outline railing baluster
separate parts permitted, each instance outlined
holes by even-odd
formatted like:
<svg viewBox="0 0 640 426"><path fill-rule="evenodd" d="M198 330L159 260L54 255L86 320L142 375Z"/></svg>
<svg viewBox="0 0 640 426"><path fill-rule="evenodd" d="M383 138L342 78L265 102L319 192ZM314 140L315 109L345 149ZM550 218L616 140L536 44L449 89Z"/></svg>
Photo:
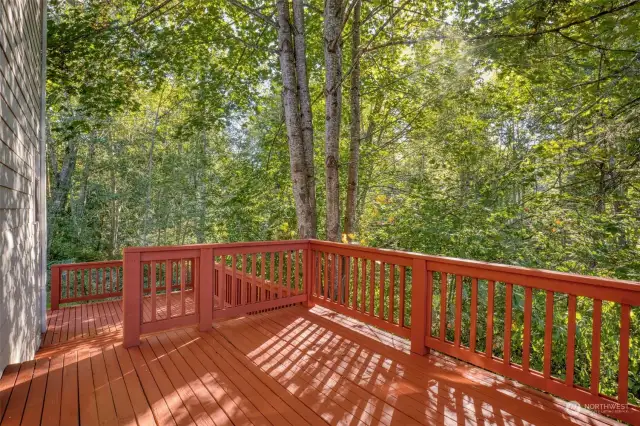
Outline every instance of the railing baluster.
<svg viewBox="0 0 640 426"><path fill-rule="evenodd" d="M321 252L320 260L322 269L321 273L322 275L322 281L320 287L321 287L320 291L321 291L320 297L327 301L327 294L328 272L328 256L326 252Z"/></svg>
<svg viewBox="0 0 640 426"><path fill-rule="evenodd" d="M255 297L255 281L251 279L250 286L250 291L248 296L247 293L247 284L246 280L247 266L247 254L243 252L242 257L243 284L241 286L241 304L252 303Z"/></svg>
<svg viewBox="0 0 640 426"><path fill-rule="evenodd" d="M185 307L186 301L186 260L181 258L180 265L180 271L181 275L180 278L181 300L181 315L185 316L186 312L186 305Z"/></svg>
<svg viewBox="0 0 640 426"><path fill-rule="evenodd" d="M257 284L257 273L258 253L251 253L251 296L246 303L254 303L258 301L262 301L261 297L257 296L262 294ZM244 265L242 270L243 276L243 283L246 279L247 269L247 265ZM242 288L247 287L243 284ZM264 282L263 285L264 288Z"/></svg>
<svg viewBox="0 0 640 426"><path fill-rule="evenodd" d="M544 352L543 374L545 378L550 378L551 372L551 364L553 329L553 309L554 293L551 291L547 291L546 294L545 323Z"/></svg>
<svg viewBox="0 0 640 426"><path fill-rule="evenodd" d="M296 256L293 258L294 266L293 274L294 278L293 287L294 285L294 290L292 294L300 294L299 277L299 269L300 257L299 252L298 250L294 250L293 254Z"/></svg>
<svg viewBox="0 0 640 426"><path fill-rule="evenodd" d="M330 266L329 275L330 281L328 287L329 293L329 299L332 303L336 297L336 292L335 283L337 266L336 261L337 263L337 258L335 254L330 254L329 259Z"/></svg>
<svg viewBox="0 0 640 426"><path fill-rule="evenodd" d="M384 314L385 284L385 269L386 265L384 262L380 262L379 285L380 286L379 291L379 318L384 320Z"/></svg>
<svg viewBox="0 0 640 426"><path fill-rule="evenodd" d="M343 296L343 288L342 275L343 269L342 264L344 260L344 257L336 254L335 256L337 267L337 275L336 279L337 287L337 294L336 303L342 304Z"/></svg>
<svg viewBox="0 0 640 426"><path fill-rule="evenodd" d="M374 304L375 294L375 276L376 264L374 259L372 258L370 261L371 268L370 266L369 283L369 313L371 316L375 316Z"/></svg>
<svg viewBox="0 0 640 426"><path fill-rule="evenodd" d="M574 382L575 351L576 318L576 305L577 303L575 295L568 295L568 320L567 343L566 366L566 377L565 381L566 385L572 387Z"/></svg>
<svg viewBox="0 0 640 426"><path fill-rule="evenodd" d="M477 278L472 278L471 292L470 323L470 335L469 348L472 353L475 352L476 347L477 331L477 310L478 288L478 283Z"/></svg>
<svg viewBox="0 0 640 426"><path fill-rule="evenodd" d="M512 316L512 296L513 288L511 283L506 283L505 296L505 311L504 334L504 339L503 360L506 365L510 365L511 351L511 338Z"/></svg>
<svg viewBox="0 0 640 426"><path fill-rule="evenodd" d="M352 299L352 309L357 311L357 296L358 292L359 274L359 267L360 259L356 257L353 260L353 274L354 280L353 278Z"/></svg>
<svg viewBox="0 0 640 426"><path fill-rule="evenodd" d="M459 348L461 340L462 299L462 277L460 274L456 274L455 280L456 286L456 303L455 322L454 341L454 345Z"/></svg>
<svg viewBox="0 0 640 426"><path fill-rule="evenodd" d="M261 255L261 274L262 278L261 293L261 301L265 301L266 299L266 283L267 279L266 270L266 254L264 251Z"/></svg>
<svg viewBox="0 0 640 426"><path fill-rule="evenodd" d="M440 276L441 280L441 284L440 293L441 293L440 300L440 340L446 341L446 326L447 292L447 273L441 271Z"/></svg>
<svg viewBox="0 0 640 426"><path fill-rule="evenodd" d="M349 303L349 296L351 292L351 256L345 256L344 270L343 274L345 277L343 296L343 305L348 307Z"/></svg>
<svg viewBox="0 0 640 426"><path fill-rule="evenodd" d="M366 310L365 308L366 304L365 298L366 296L366 284L367 260L366 258L362 258L361 263L361 269L362 267L361 274L361 284L360 282L361 287L360 292L361 290L361 298L360 302L361 306L361 312L364 314Z"/></svg>
<svg viewBox="0 0 640 426"><path fill-rule="evenodd" d="M590 390L593 395L599 395L600 358L601 325L602 311L602 300L598 299L593 299L593 317L592 350L591 383Z"/></svg>
<svg viewBox="0 0 640 426"><path fill-rule="evenodd" d="M395 265L390 263L389 268L389 307L388 320L390 323L394 323L395 297Z"/></svg>
<svg viewBox="0 0 640 426"><path fill-rule="evenodd" d="M152 261L151 264L151 272L150 276L151 284L150 282L151 296L151 320L156 322L156 262Z"/></svg>
<svg viewBox="0 0 640 426"><path fill-rule="evenodd" d="M400 268L399 297L399 325L404 328L405 325L405 297L406 275L406 268L403 264Z"/></svg>
<svg viewBox="0 0 640 426"><path fill-rule="evenodd" d="M623 404L627 404L628 400L628 375L629 353L630 325L630 305L625 304L621 304L620 346L619 359L618 388L618 403Z"/></svg>
<svg viewBox="0 0 640 426"><path fill-rule="evenodd" d="M236 308L237 304L237 254L234 254L231 256L232 260L232 272L231 295L231 306Z"/></svg>
<svg viewBox="0 0 640 426"><path fill-rule="evenodd" d="M219 309L224 310L226 306L226 301L227 297L226 293L227 287L227 280L226 267L227 255L221 256L220 271L218 277L218 286L219 298L221 305Z"/></svg>
<svg viewBox="0 0 640 426"><path fill-rule="evenodd" d="M427 336L432 337L433 313L433 293L434 289L433 282L433 272L427 268L427 263L424 261L424 267L425 269L424 274L426 274L426 307L425 306L426 314L425 322L426 326L425 331ZM411 303L411 316L412 320L411 327L414 328L413 319L413 306L418 302L414 302L414 295L420 292L414 288L417 282L415 273L422 274L424 272L416 272L416 261L414 260L412 267ZM420 275L422 279L421 283L425 281L424 277Z"/></svg>
<svg viewBox="0 0 640 426"><path fill-rule="evenodd" d="M523 346L522 367L524 371L528 371L530 367L530 354L531 332L532 304L532 288L528 287L525 287L524 312L524 321L523 342Z"/></svg>
<svg viewBox="0 0 640 426"><path fill-rule="evenodd" d="M287 296L291 295L292 287L292 251L288 250L286 254L287 254L287 280L286 284L287 292Z"/></svg>
<svg viewBox="0 0 640 426"><path fill-rule="evenodd" d="M167 260L165 270L165 285L166 307L166 318L171 318L172 316L171 295L172 291L173 271L173 263L171 260Z"/></svg>
<svg viewBox="0 0 640 426"><path fill-rule="evenodd" d="M275 280L275 252L271 252L269 253L270 261L270 279L271 299L275 298L274 290L276 281Z"/></svg>
<svg viewBox="0 0 640 426"><path fill-rule="evenodd" d="M487 315L486 338L486 355L491 359L493 356L493 327L494 305L494 301L495 281L489 280L487 284L488 286L488 294Z"/></svg>
<svg viewBox="0 0 640 426"><path fill-rule="evenodd" d="M278 252L278 256L279 260L278 265L278 285L276 286L277 290L278 297L282 297L283 279L284 257L284 252Z"/></svg>

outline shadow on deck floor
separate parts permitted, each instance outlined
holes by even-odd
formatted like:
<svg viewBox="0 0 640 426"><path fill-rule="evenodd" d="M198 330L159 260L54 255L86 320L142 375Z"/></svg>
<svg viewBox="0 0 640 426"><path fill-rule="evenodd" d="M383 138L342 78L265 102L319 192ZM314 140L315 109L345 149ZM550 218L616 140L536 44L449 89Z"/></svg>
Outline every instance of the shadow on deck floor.
<svg viewBox="0 0 640 426"><path fill-rule="evenodd" d="M588 411L573 411L565 407L565 402L483 370L436 353L423 357L410 354L407 341L326 309L317 307L311 310L295 307L219 322L208 332L200 332L192 327L144 336L139 347L126 349L121 346L122 312L117 301L63 309L52 313L42 347L35 360L6 367L0 382L0 424L49 425L139 424L183 425L190 424L213 425L353 425L472 424L523 425L534 424L577 425L617 424L612 420Z"/></svg>

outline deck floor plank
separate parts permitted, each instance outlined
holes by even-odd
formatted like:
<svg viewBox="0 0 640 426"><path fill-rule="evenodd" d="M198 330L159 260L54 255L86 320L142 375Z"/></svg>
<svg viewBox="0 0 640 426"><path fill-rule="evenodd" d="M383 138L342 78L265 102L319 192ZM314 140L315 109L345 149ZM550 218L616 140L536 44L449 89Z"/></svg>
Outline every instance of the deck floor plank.
<svg viewBox="0 0 640 426"><path fill-rule="evenodd" d="M119 300L65 307L49 314L41 348L33 361L7 367L0 379L0 425L114 425L118 424L159 425L265 426L274 425L452 425L496 424L501 426L554 425L594 426L620 424L613 420L587 410L569 411L562 400L436 352L423 356L411 355L409 341L323 308L292 307L216 322L211 330L205 332L189 327L143 336L139 347L125 349L122 345L122 308ZM172 294L172 313L181 310L180 298ZM160 318L167 310L159 296L156 315ZM148 310L151 304L145 297L142 308ZM186 298L187 309L191 309L193 299Z"/></svg>
<svg viewBox="0 0 640 426"><path fill-rule="evenodd" d="M110 387L119 424L136 424L136 417L120 368L113 346L109 345L103 349L103 353L105 361L105 365Z"/></svg>
<svg viewBox="0 0 640 426"><path fill-rule="evenodd" d="M94 389L96 398L96 402L99 420L101 425L118 425L118 418L114 404L111 390L109 384L103 352L102 350L93 350L91 354L91 364L93 375Z"/></svg>
<svg viewBox="0 0 640 426"><path fill-rule="evenodd" d="M49 370L47 380L47 385L43 405L42 418L47 420L47 425L56 426L60 425L60 414L62 402L62 385L63 377L64 355L56 355L50 359Z"/></svg>
<svg viewBox="0 0 640 426"><path fill-rule="evenodd" d="M47 379L50 361L47 359L37 359L33 377L21 424L25 426L36 426L40 424L45 393L46 391Z"/></svg>
<svg viewBox="0 0 640 426"><path fill-rule="evenodd" d="M64 357L62 392L61 398L63 402L63 409L61 410L60 423L65 426L73 426L79 424L78 407L78 375L77 352L74 351L67 353Z"/></svg>
<svg viewBox="0 0 640 426"><path fill-rule="evenodd" d="M22 419L28 396L31 383L34 373L36 362L35 360L24 362L21 366L3 418L0 424L3 426L8 426L19 425Z"/></svg>
<svg viewBox="0 0 640 426"><path fill-rule="evenodd" d="M115 344L113 350L114 350L118 361L122 379L124 381L138 424L143 425L149 425L156 424L150 407L140 382L137 378L131 359L127 350L123 348L121 344Z"/></svg>
<svg viewBox="0 0 640 426"><path fill-rule="evenodd" d="M78 353L78 375L79 397L79 411L80 424L84 426L93 426L99 424L95 391L93 384L93 375L89 350L80 350Z"/></svg>
<svg viewBox="0 0 640 426"><path fill-rule="evenodd" d="M8 405L9 400L14 389L16 380L20 369L20 364L11 364L6 367L3 374L0 378L0 421L1 421Z"/></svg>

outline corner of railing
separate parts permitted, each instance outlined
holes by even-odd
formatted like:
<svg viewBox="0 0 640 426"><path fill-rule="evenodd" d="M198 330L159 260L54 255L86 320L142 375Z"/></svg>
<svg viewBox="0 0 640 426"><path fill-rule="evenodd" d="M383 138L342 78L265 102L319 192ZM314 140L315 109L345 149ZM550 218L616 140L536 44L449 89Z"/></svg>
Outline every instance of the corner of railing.
<svg viewBox="0 0 640 426"><path fill-rule="evenodd" d="M411 304L412 302L411 313L411 352L420 355L424 355L429 353L429 349L425 344L425 340L427 332L428 302L428 292L427 265L426 259L415 257L413 259L412 271Z"/></svg>
<svg viewBox="0 0 640 426"><path fill-rule="evenodd" d="M211 247L206 247L201 249L199 260L198 287L199 285L199 327L200 331L207 331L212 327L213 319L213 292L214 258L214 249Z"/></svg>
<svg viewBox="0 0 640 426"><path fill-rule="evenodd" d="M60 280L61 282L60 273L60 267L57 265L52 265L51 268L51 310L59 310L59 304L61 292Z"/></svg>
<svg viewBox="0 0 640 426"><path fill-rule="evenodd" d="M140 345L141 323L142 293L141 272L141 255L139 251L130 250L124 249L123 271L124 275L123 290L123 310L124 314L123 329L123 347L129 347Z"/></svg>

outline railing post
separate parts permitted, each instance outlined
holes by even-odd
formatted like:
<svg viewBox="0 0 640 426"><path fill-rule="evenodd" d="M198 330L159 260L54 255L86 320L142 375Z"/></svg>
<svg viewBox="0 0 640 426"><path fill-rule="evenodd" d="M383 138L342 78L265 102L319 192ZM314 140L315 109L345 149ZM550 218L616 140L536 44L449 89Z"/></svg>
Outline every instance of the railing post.
<svg viewBox="0 0 640 426"><path fill-rule="evenodd" d="M212 327L213 317L213 295L214 255L212 248L204 248L200 250L199 269L199 280L198 284L199 288L199 327L200 331L207 331Z"/></svg>
<svg viewBox="0 0 640 426"><path fill-rule="evenodd" d="M60 283L60 269L58 265L52 265L51 268L51 310L59 310L59 304L61 292Z"/></svg>
<svg viewBox="0 0 640 426"><path fill-rule="evenodd" d="M304 267L303 284L305 293L307 296L306 302L303 302L303 306L308 309L313 308L316 304L312 301L313 289L313 282L315 271L315 263L312 252L311 247L311 243L309 243L304 251Z"/></svg>
<svg viewBox="0 0 640 426"><path fill-rule="evenodd" d="M428 289L427 274L427 264L425 259L414 258L412 268L411 305L411 352L420 355L424 355L428 353L428 349L425 345L425 339L427 328L427 293Z"/></svg>
<svg viewBox="0 0 640 426"><path fill-rule="evenodd" d="M122 302L124 314L123 331L123 347L130 347L140 345L142 294L140 252L128 252L126 249L124 253L123 272L124 279L123 286L123 300Z"/></svg>

